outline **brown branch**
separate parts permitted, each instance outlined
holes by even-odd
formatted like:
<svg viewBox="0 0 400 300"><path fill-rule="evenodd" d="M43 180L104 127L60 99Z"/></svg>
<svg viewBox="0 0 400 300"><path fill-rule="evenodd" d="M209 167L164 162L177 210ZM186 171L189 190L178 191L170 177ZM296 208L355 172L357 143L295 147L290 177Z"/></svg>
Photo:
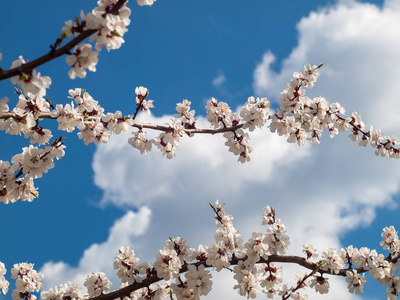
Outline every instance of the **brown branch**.
<svg viewBox="0 0 400 300"><path fill-rule="evenodd" d="M242 127L245 124L240 124L235 126L216 129L184 129L185 132L189 134L193 133L194 134L211 134L213 135L218 133L222 133L230 131L234 131ZM166 132L171 131L171 128L168 126L157 125L148 123L134 122L132 126L139 129L143 129L143 128L156 130L160 131L164 131ZM0 120L3 119L14 118L18 116L13 112L4 112L0 114ZM45 113L41 112L38 117L38 119L57 119L57 117L53 117L50 113ZM90 120L90 117L85 120Z"/></svg>
<svg viewBox="0 0 400 300"><path fill-rule="evenodd" d="M71 49L78 44L97 31L96 29L89 29L85 30L72 40L62 47L54 51L52 50L48 53L32 61L30 61L18 67L8 70L0 70L0 81L23 73L27 73L31 71L39 66L44 64L56 58L65 54L69 54ZM114 6L109 13L117 14L119 10L128 0L119 0Z"/></svg>
<svg viewBox="0 0 400 300"><path fill-rule="evenodd" d="M274 262L285 263L293 263L301 266L307 269L314 271L318 270L322 274L328 274L338 276L346 276L346 272L352 268L338 270L340 272L336 274L321 270L319 265L312 262L303 257L286 255L270 255L267 259L261 258L258 263L265 263L265 264ZM114 299L127 297L131 293L139 289L147 287L151 284L163 280L155 275L153 275L148 278L144 279L140 284L136 282L131 285L107 294L103 294L99 296L89 299L100 300L110 300ZM205 261L200 261L198 262L189 264L185 263L180 270L179 273L180 275L188 270L188 265L193 265L197 267L203 265L208 268L212 266L207 265ZM230 265L238 265L239 261L243 261L247 258L240 258L233 257L231 261L230 260ZM359 274L369 271L362 268L357 268L353 270L356 270ZM394 261L388 257L389 261Z"/></svg>

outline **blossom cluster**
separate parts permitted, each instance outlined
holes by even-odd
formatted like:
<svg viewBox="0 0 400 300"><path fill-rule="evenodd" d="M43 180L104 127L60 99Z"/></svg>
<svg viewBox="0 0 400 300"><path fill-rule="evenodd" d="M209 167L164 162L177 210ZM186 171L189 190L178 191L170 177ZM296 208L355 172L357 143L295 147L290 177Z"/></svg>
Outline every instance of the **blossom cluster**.
<svg viewBox="0 0 400 300"><path fill-rule="evenodd" d="M9 118L0 120L0 129L11 135L17 135L24 134L24 138L30 138L30 143L42 145L47 144L52 136L51 131L40 126L36 122L39 118L41 113L46 113L50 112L50 103L41 96L28 92L26 96L19 91L19 99L15 108L12 109L13 114ZM2 113L9 113L9 108L7 104L8 100L9 99L5 98L0 108Z"/></svg>
<svg viewBox="0 0 400 300"><path fill-rule="evenodd" d="M35 147L33 145L23 148L23 152L14 156L11 160L12 165L7 161L0 160L0 202L4 202L5 204L12 203L20 199L23 201L31 201L38 196L37 188L34 185L33 180L40 177L50 169L54 167L54 159L58 159L65 155L64 149L65 147L60 140L55 140L52 144L43 148ZM25 175L24 178L20 176Z"/></svg>
<svg viewBox="0 0 400 300"><path fill-rule="evenodd" d="M33 264L27 263L21 263L19 264L15 264L11 270L11 274L12 274L11 278L16 280L16 289L12 292L12 296L14 300L21 299L19 300L26 299L30 299L35 300L37 296L30 294L33 292L39 292L43 285L42 285L41 281L44 277L42 273L37 273L33 268Z"/></svg>
<svg viewBox="0 0 400 300"><path fill-rule="evenodd" d="M67 56L66 61L71 68L68 74L71 79L75 79L77 77L86 78L86 69L95 73L98 60L98 55L104 46L108 51L120 48L124 41L123 36L128 31L127 27L130 23L130 18L131 10L124 5L117 12L111 13L111 9L117 4L118 0L100 0L96 3L99 5L86 15L81 11L80 17L73 20L66 21L61 31L61 36L60 41L68 37L77 36L86 30L96 30L95 34L90 37L89 42L96 41L95 48L96 51L92 51L92 45L87 43L76 46L71 54ZM142 6L144 5L151 6L156 0L137 0L138 5Z"/></svg>
<svg viewBox="0 0 400 300"><path fill-rule="evenodd" d="M302 72L295 72L291 81L282 92L279 100L280 107L275 114L271 116L270 131L286 136L289 143L297 143L302 146L308 141L315 144L319 144L322 132L328 129L331 138L341 132L351 130L350 138L364 147L369 143L372 147L376 148L375 154L385 157L400 158L400 149L395 147L400 141L398 137L393 136L391 137L383 135L380 130L373 130L372 125L368 131L366 126L357 112L353 112L351 117L344 118L345 108L338 103L331 103L323 97L316 97L312 99L306 96L304 86L311 89L319 76L319 68L323 65L311 67L308 63Z"/></svg>
<svg viewBox="0 0 400 300"><path fill-rule="evenodd" d="M9 282L5 279L4 275L5 275L7 271L5 267L4 263L0 262L0 288L4 295L5 294L8 292Z"/></svg>
<svg viewBox="0 0 400 300"><path fill-rule="evenodd" d="M350 293L359 294L363 291L367 272L381 284L387 287L386 296L388 300L396 299L400 291L400 277L398 273L399 266L400 242L396 231L393 226L383 229L381 246L389 252L389 256L385 257L376 251L363 247L359 249L349 246L338 251L332 248L322 251L320 260L318 252L312 245L303 245L302 250L306 257L287 256L289 241L285 227L281 220L276 218L276 211L270 206L265 207L262 216L262 225L267 226L266 233L254 232L245 244L239 232L233 225L233 216L224 211L224 206L217 201L215 205L210 204L214 211L217 228L214 236L215 240L210 246L200 245L197 250L191 247L187 241L179 237L168 239L164 248L158 251L153 265L141 261L128 246L121 247L114 261L114 268L122 282L121 288L132 287L122 299L127 300L150 299L154 300L169 299L173 293L177 299L198 299L212 290L212 275L207 268L211 268L218 272L224 269L232 270L237 284L233 287L242 296L253 299L262 293L269 299L307 299L304 289L308 287L320 294L326 294L330 291L329 276L344 276ZM109 291L111 283L104 273L98 272L88 275L84 284L87 289L87 293L79 286L70 282L41 292L41 300L65 299L73 299L80 300L109 295L109 299L115 299L114 292ZM37 299L32 293L37 292L42 288L43 275L33 270L33 263L15 264L11 271L11 278L16 279L16 290L12 292L13 299ZM304 273L298 272L292 285L283 282L283 266L277 266L275 262L295 263L310 270ZM6 270L4 264L0 263L0 289L6 294L9 284L4 277Z"/></svg>
<svg viewBox="0 0 400 300"><path fill-rule="evenodd" d="M12 84L16 84L20 86L23 90L25 94L30 93L38 97L42 97L46 95L46 89L50 88L51 82L51 78L48 76L41 76L41 72L37 73L35 69L31 71L26 73L23 72L19 75L11 77ZM19 56L18 60L14 61L11 66L12 69L20 66L26 63L26 62L22 56Z"/></svg>
<svg viewBox="0 0 400 300"><path fill-rule="evenodd" d="M61 29L61 40L71 36L77 36L86 30L96 30L89 40L90 43L96 41L95 47L96 51L92 51L92 44L83 44L75 47L73 53L66 57L66 63L72 67L68 74L72 80L78 77L82 78L86 77L86 69L93 72L96 71L96 65L98 61L98 53L105 46L108 51L115 49L119 49L124 42L123 35L128 31L127 27L130 23L130 16L131 10L124 5L117 12L111 13L111 9L119 1L115 0L98 0L98 7L94 8L91 13L85 14L81 11L80 20L76 17L74 21L70 20L65 22L65 26Z"/></svg>
<svg viewBox="0 0 400 300"><path fill-rule="evenodd" d="M92 298L98 296L102 294L107 294L111 285L111 282L103 272L96 272L98 273L93 273L87 276L84 286L86 286L89 294L89 297Z"/></svg>
<svg viewBox="0 0 400 300"><path fill-rule="evenodd" d="M148 268L148 263L140 263L140 259L135 256L135 252L128 247L123 246L119 250L119 254L115 258L114 265L114 269L118 269L117 275L121 279L122 283L127 283L129 286L135 282L141 282L143 278L139 275L145 275Z"/></svg>
<svg viewBox="0 0 400 300"><path fill-rule="evenodd" d="M80 300L87 299L85 293L82 288L75 284L70 283L72 282L68 282L52 288L51 288L47 291L45 291L41 292L41 300L48 300L69 299Z"/></svg>
<svg viewBox="0 0 400 300"><path fill-rule="evenodd" d="M307 260L312 266L309 273L303 273L296 274L295 285L291 287L287 284L283 284L283 268L272 263L275 257L279 257L279 261L293 262L301 265L302 260L299 256L295 259L284 255L288 252L289 238L286 234L285 227L281 220L275 218L275 210L271 207L264 208L262 224L268 226L266 234L253 232L252 237L244 244L241 236L232 223L233 217L224 211L223 206L217 202L213 207L216 217L217 229L215 235L215 241L208 247L201 244L196 251L182 238L168 239L165 247L156 254L156 260L152 266L144 263L140 264L133 251L126 247L122 247L114 265L119 267L118 274L127 274L126 270L133 270L128 277L119 275L120 278L132 278L132 274L138 275L131 282L142 282L144 278L156 276L167 281L162 285L153 285L132 292L128 299L140 299L145 296L149 299L166 299L170 293L174 293L178 299L198 299L202 295L206 295L212 288L211 275L205 268L210 267L217 271L228 269L233 265L234 278L238 282L234 287L240 295L249 298L254 298L262 292L268 298L273 299L277 297L284 299L307 299L307 295L298 290L309 287L322 295L329 292L330 286L327 275L335 275L344 276L350 293L361 294L367 277L357 271L367 272L379 282L387 287L386 296L390 299L396 299L399 292L399 275L395 274L400 264L396 259L385 258L374 250L366 248L357 249L352 246L337 251L331 248L322 252L320 260L314 264L310 261L317 259L319 255L316 249L311 245L304 245L303 250ZM399 247L400 243L395 229L391 227L383 229L381 246L385 249L389 249L392 256L399 255ZM187 272L184 279L179 275L183 272ZM123 261L130 261L130 263L120 263Z"/></svg>
<svg viewBox="0 0 400 300"><path fill-rule="evenodd" d="M81 89L77 88L69 91L69 97L75 101L70 104L66 104L65 106L59 105L51 112L51 116L58 119L57 120L59 124L58 129L72 132L76 128L79 130L78 137L83 140L86 145L93 143L95 144L106 143L113 134L118 134L122 132L127 132L129 128L133 123L132 119L122 117L122 113L118 111L111 113L104 114L104 109L99 105L98 101L94 100L89 93Z"/></svg>

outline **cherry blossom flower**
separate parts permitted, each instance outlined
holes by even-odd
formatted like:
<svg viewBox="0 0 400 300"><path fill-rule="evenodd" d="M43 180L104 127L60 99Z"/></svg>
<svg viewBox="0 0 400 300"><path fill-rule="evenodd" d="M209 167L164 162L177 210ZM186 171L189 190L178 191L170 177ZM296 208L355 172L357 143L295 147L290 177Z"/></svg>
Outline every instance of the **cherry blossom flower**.
<svg viewBox="0 0 400 300"><path fill-rule="evenodd" d="M397 274L396 276L392 277L388 283L387 292L385 295L390 300L397 300L397 296L399 295L400 287L400 278Z"/></svg>
<svg viewBox="0 0 400 300"><path fill-rule="evenodd" d="M11 78L11 82L14 84L18 84L23 90L26 95L29 91L30 92L35 95L40 96L46 96L46 89L50 88L51 82L50 77L46 76L41 77L41 74L36 72L36 70L31 71L33 72L28 73L24 73L19 76L17 75ZM20 66L26 63L22 56L19 56L19 59L13 62L11 66L12 69Z"/></svg>
<svg viewBox="0 0 400 300"><path fill-rule="evenodd" d="M58 127L59 130L70 132L74 131L77 126L81 127L81 129L84 125L83 124L83 116L75 109L74 104L72 101L71 104L67 104L63 107L62 105L57 105L55 111L54 109L51 113L53 117L57 117Z"/></svg>
<svg viewBox="0 0 400 300"><path fill-rule="evenodd" d="M86 19L86 28L98 30L95 34L90 37L89 42L96 41L95 49L100 52L104 45L108 51L115 49L119 49L124 42L123 35L128 31L127 26L131 23L129 18L131 10L124 5L119 11L118 15L110 14L108 8L110 4L108 1L98 1L99 6L92 10L92 12L87 14Z"/></svg>
<svg viewBox="0 0 400 300"><path fill-rule="evenodd" d="M4 275L5 275L7 271L5 267L4 263L0 262L0 288L4 295L5 294L8 292L9 282L5 279Z"/></svg>
<svg viewBox="0 0 400 300"><path fill-rule="evenodd" d="M283 254L287 253L288 249L288 247L290 244L289 238L286 234L286 229L284 223L283 225L280 219L276 219L274 223L269 227L267 229L268 233L265 236L264 243L268 244L270 253L272 254L276 254L278 253Z"/></svg>
<svg viewBox="0 0 400 300"><path fill-rule="evenodd" d="M397 232L393 226L389 226L391 227L386 227L383 229L383 233L381 235L383 239L384 240L380 242L380 244L383 248L384 249L389 249L389 253L394 253L399 252L400 243L399 238Z"/></svg>
<svg viewBox="0 0 400 300"><path fill-rule="evenodd" d="M80 15L81 21L79 21L79 18L74 18L76 19L72 20L65 21L65 25L63 26L60 34L62 38L70 37L74 34L76 36L80 34L83 29L85 24L86 24L86 18L84 13L82 9Z"/></svg>
<svg viewBox="0 0 400 300"><path fill-rule="evenodd" d="M200 265L197 267L193 265L188 265L188 272L184 273L187 280L187 283L188 287L194 290L195 294L200 295L198 296L206 295L211 291L212 287L212 283L211 279L212 277L209 271L205 269L205 265Z"/></svg>
<svg viewBox="0 0 400 300"><path fill-rule="evenodd" d="M148 267L148 263L140 263L140 259L135 256L135 252L128 247L123 246L119 250L119 254L115 258L114 269L118 269L117 275L121 279L122 283L126 282L130 285L136 282L142 282L143 277L139 276L146 274L146 270Z"/></svg>
<svg viewBox="0 0 400 300"><path fill-rule="evenodd" d="M41 300L54 300L69 299L80 300L87 299L87 297L84 292L82 288L75 284L70 283L72 282L67 282L67 283L51 288L47 291L45 291L41 292Z"/></svg>
<svg viewBox="0 0 400 300"><path fill-rule="evenodd" d="M320 293L321 294L325 294L329 292L330 286L328 279L324 277L321 274L320 276L316 275L311 279L310 283L310 287L315 289L315 291Z"/></svg>
<svg viewBox="0 0 400 300"><path fill-rule="evenodd" d="M163 249L159 251L156 255L156 260L153 265L157 272L157 276L166 280L168 280L173 277L177 277L179 274L179 270L182 264L175 250L173 250L168 247L164 247Z"/></svg>
<svg viewBox="0 0 400 300"><path fill-rule="evenodd" d="M247 101L240 112L240 116L244 122L243 129L247 128L251 131L254 131L256 127L263 127L269 118L269 115L271 111L269 107L271 104L267 98L259 98L249 97Z"/></svg>
<svg viewBox="0 0 400 300"><path fill-rule="evenodd" d="M340 257L335 249L331 248L328 249L322 252L322 258L321 256L322 265L322 269L325 271L329 271L329 272L337 274L341 268L342 269L344 267L344 263L342 258Z"/></svg>
<svg viewBox="0 0 400 300"><path fill-rule="evenodd" d="M228 124L232 115L232 111L227 104L228 103L223 102L219 102L215 99L213 98L209 100L208 101L206 106L207 114L207 119L210 123L212 128L217 128L220 126L224 126L223 120L224 122L225 120Z"/></svg>
<svg viewBox="0 0 400 300"><path fill-rule="evenodd" d="M224 243L220 240L219 242L210 244L212 246L207 249L206 258L207 256L206 264L209 265L213 266L216 271L220 271L222 268L226 268L230 266L230 261L229 263L230 258L227 252L226 252Z"/></svg>
<svg viewBox="0 0 400 300"><path fill-rule="evenodd" d="M42 283L40 282L44 277L42 273L37 273L37 271L33 269L34 264L26 263L21 263L19 264L15 264L11 270L11 278L16 279L16 289L13 293L14 295L14 292L19 293L26 293L24 292L30 293L35 291L38 292L42 287Z"/></svg>
<svg viewBox="0 0 400 300"><path fill-rule="evenodd" d="M107 277L103 272L96 272L98 273L93 273L87 276L86 280L85 281L84 286L86 286L89 294L89 297L94 297L98 296L102 294L107 294L111 285L111 283Z"/></svg>
<svg viewBox="0 0 400 300"><path fill-rule="evenodd" d="M303 245L302 250L306 255L307 257L307 259L316 259L318 257L318 253L317 251L312 245L308 244L309 245Z"/></svg>
<svg viewBox="0 0 400 300"><path fill-rule="evenodd" d="M148 140L146 137L146 131L138 130L140 131L135 132L135 131L131 133L135 136L128 139L128 143L133 147L139 150L142 155L144 155L151 151L152 147L152 141Z"/></svg>
<svg viewBox="0 0 400 300"><path fill-rule="evenodd" d="M248 260L250 260L254 263L258 262L262 256L263 257L268 256L269 245L264 243L265 235L261 233L252 232L252 237L251 237L244 247L248 258Z"/></svg>
<svg viewBox="0 0 400 300"><path fill-rule="evenodd" d="M241 296L245 296L249 299L250 298L256 298L260 291L257 287L258 287L258 283L259 279L257 277L258 273L259 273L257 269L251 261L242 262L244 261L239 261L237 266L234 267L234 271L235 273L234 278L239 283L232 288L237 289Z"/></svg>
<svg viewBox="0 0 400 300"><path fill-rule="evenodd" d="M349 292L352 293L359 294L363 291L364 283L367 283L366 278L364 275L358 274L356 270L353 269L346 272L346 282L349 283L348 286Z"/></svg>
<svg viewBox="0 0 400 300"><path fill-rule="evenodd" d="M66 57L66 63L73 68L67 73L71 79L75 79L76 77L85 78L86 76L86 68L90 71L95 72L96 71L96 67L98 60L98 52L92 50L92 44L82 44L75 47L73 54Z"/></svg>
<svg viewBox="0 0 400 300"><path fill-rule="evenodd" d="M180 237L179 237L172 239L171 237L170 239L166 241L166 247L171 248L169 249L174 250L181 261L182 265L185 261L191 261L195 259L196 253L194 249L190 247L189 243L185 240Z"/></svg>

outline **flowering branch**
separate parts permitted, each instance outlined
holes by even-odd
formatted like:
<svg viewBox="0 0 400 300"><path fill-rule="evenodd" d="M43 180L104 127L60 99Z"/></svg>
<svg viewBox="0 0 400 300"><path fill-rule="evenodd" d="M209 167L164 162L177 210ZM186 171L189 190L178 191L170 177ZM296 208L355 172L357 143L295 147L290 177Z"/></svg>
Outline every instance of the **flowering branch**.
<svg viewBox="0 0 400 300"><path fill-rule="evenodd" d="M354 112L350 118L342 117L346 110L338 103L329 103L323 96L312 99L305 96L305 88L312 88L319 75L319 66L306 65L304 71L295 73L291 81L283 91L280 100L281 107L272 115L268 98L259 98L249 97L239 114L233 113L227 103L219 102L213 98L207 102L207 119L211 124L211 129L197 129L196 124L195 111L191 109L189 100L184 100L176 106L177 113L166 126L138 122L134 121L140 111L148 111L154 107L153 100L147 100L149 93L145 87L136 87L136 109L133 116L122 116L122 112L106 113L97 101L93 99L87 91L78 88L69 91L69 97L75 101L70 104L53 106L48 99L44 99L42 95L29 92L25 95L22 91L16 90L19 95L19 100L15 108L10 112L7 103L8 99L0 99L0 129L14 135L23 133L26 138L30 138L31 144L37 143L41 145L47 144L52 136L51 131L39 125L41 119L56 119L59 125L57 129L72 132L76 127L79 131L77 136L87 144L95 144L106 143L114 135L129 131L131 127L139 128L127 142L143 154L147 154L155 144L169 160L175 156L181 138L185 135L223 133L230 151L236 155L241 163L249 161L252 148L249 135L244 130L254 131L256 127L262 128L269 120L270 131L286 136L289 143L303 145L308 141L318 145L323 131L327 129L332 137L343 131L351 130L350 138L354 141L359 141L359 145L364 147L369 143L377 149L374 154L394 158L400 158L400 150L394 146L400 142L400 138L384 136L379 130L366 130L360 115ZM7 203L18 201L17 195L7 192L13 188L6 185L13 185L14 175L10 179L6 177L2 182L3 192L0 196L0 201ZM142 129L150 129L162 132L153 140L146 139L146 132ZM9 168L11 164L5 164L3 168ZM41 177L39 172L35 178Z"/></svg>
<svg viewBox="0 0 400 300"><path fill-rule="evenodd" d="M109 293L110 282L105 274L100 272L88 275L85 284L89 294L85 294L76 284L67 283L41 293L41 300L68 299L74 295L74 299L81 300L85 299L108 300L127 297L131 299L164 299L175 294L178 299L198 299L202 295L207 295L212 288L211 274L206 268L212 268L218 272L224 269L232 270L238 284L234 286L243 297L254 298L261 292L259 286L263 288L262 292L270 298L279 297L283 299L293 298L301 300L307 297L297 291L309 287L321 294L327 293L330 287L327 275L347 277L349 293L361 293L366 280L362 273L368 272L380 283L387 286L387 299L396 299L399 292L400 276L396 273L399 267L398 262L400 243L397 233L393 227L385 228L382 234L381 246L391 254L385 259L374 250L363 248L358 249L351 246L337 251L331 248L323 251L320 259L316 263L309 260L318 258L318 252L310 245L302 246L306 257L286 255L290 243L284 225L280 219L276 219L274 210L270 207L264 208L262 225L268 225L266 234L253 232L252 237L244 244L241 236L232 223L233 217L224 211L223 206L217 202L213 208L216 215L215 221L217 225L214 243L209 247L200 244L196 251L181 237L167 239L165 247L156 254L156 260L152 266L141 262L129 247L121 247L118 254L115 258L114 267L123 284L121 288ZM12 294L22 293L25 297L32 292L41 290L43 275L33 270L33 264L16 264L12 270L12 278L17 279L17 288ZM298 274L295 286L291 288L282 283L282 267L273 265L276 263L290 263L299 265L312 271L305 274ZM6 292L9 284L1 275L5 274L4 265L0 263L0 289ZM155 284L163 279L165 284ZM180 276L185 272L185 279ZM30 282L29 286L23 282Z"/></svg>
<svg viewBox="0 0 400 300"><path fill-rule="evenodd" d="M195 128L197 129L183 129L188 134L209 134L213 135L219 133L223 133L229 131L234 131L238 129L243 127L244 124L239 124L234 126L216 129L202 128L204 129ZM166 126L140 122L133 122L131 126L140 129L150 129L159 131L163 131L165 132L170 131L170 127ZM0 114L0 120L4 120L10 118L19 118L16 114L12 112L4 112ZM38 115L38 119L58 119L50 113L41 113ZM89 121L92 120L90 117L85 120Z"/></svg>
<svg viewBox="0 0 400 300"><path fill-rule="evenodd" d="M17 67L15 67L9 70L0 70L0 81L15 76L20 75L24 73L30 73L34 69L54 59L66 54L71 54L70 50L88 37L94 34L99 29L85 29L77 36L65 45L57 50L55 46L50 47L52 48L50 52L32 61L24 63ZM111 14L117 14L121 7L123 7L128 0L118 0L118 2L113 6L109 12Z"/></svg>

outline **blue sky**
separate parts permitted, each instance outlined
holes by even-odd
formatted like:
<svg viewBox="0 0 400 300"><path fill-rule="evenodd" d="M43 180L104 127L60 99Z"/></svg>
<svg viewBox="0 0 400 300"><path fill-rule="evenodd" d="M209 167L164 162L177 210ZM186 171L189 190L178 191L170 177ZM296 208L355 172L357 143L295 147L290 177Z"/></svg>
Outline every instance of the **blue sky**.
<svg viewBox="0 0 400 300"><path fill-rule="evenodd" d="M363 246L378 249L382 227L393 225L399 227L397 206L400 180L397 161L375 157L371 148L361 148L352 142L345 133L333 139L325 136L319 146L298 147L270 133L267 128L250 134L254 149L250 164L240 165L224 145L223 137L209 136L183 140L176 158L168 162L155 148L148 156L142 156L126 142L128 135L113 137L106 146L85 146L74 133L58 132L52 121L44 121L53 131L53 136L66 135L66 156L36 184L39 188L40 197L31 203L1 204L0 223L4 229L0 258L9 270L17 262L31 262L47 276L46 288L71 280L77 282L92 271L104 271L119 286L111 264L119 246L130 245L139 257L150 262L169 236L182 236L194 247L212 242L214 229L213 214L207 203L219 199L235 218L234 223L245 238L260 230L262 208L267 205L275 206L293 241L289 253L300 254L301 244L315 243L320 251L328 247ZM136 86L147 86L156 107L152 116L140 115L141 120L162 124L171 118L177 102L188 98L199 117L198 123L207 128L204 105L211 96L226 102L235 109L246 101L249 96L266 96L275 102L294 71L300 71L304 64L324 63L319 80L308 95L325 97L332 102L338 101L347 108L346 115L358 111L367 124L381 129L388 135L399 135L400 121L397 114L400 109L396 65L400 60L398 34L400 27L400 2L396 0L376 1L254 1L211 1L159 0L151 7L138 7L134 2L127 4L132 10L130 26L121 49L100 53L96 73L89 73L85 79L69 80L67 73L69 69L63 57L37 69L53 79L47 95L54 103L68 103L68 89L83 87L108 111L121 110L125 115L134 113L134 90ZM0 13L0 50L3 56L0 66L6 70L20 54L28 61L46 53L57 37L65 21L77 16L82 8L87 14L97 2L72 0L67 2L40 2L23 1L3 3ZM382 299L385 289L369 280L362 297L347 294L344 280L331 279L332 292L321 299ZM8 160L28 144L24 137L2 135L1 160ZM238 298L227 273L220 276L209 299L217 299L227 290L231 299ZM1 95L10 97L10 108L17 98L9 80L0 82ZM313 292L309 290L310 299L317 299Z"/></svg>

